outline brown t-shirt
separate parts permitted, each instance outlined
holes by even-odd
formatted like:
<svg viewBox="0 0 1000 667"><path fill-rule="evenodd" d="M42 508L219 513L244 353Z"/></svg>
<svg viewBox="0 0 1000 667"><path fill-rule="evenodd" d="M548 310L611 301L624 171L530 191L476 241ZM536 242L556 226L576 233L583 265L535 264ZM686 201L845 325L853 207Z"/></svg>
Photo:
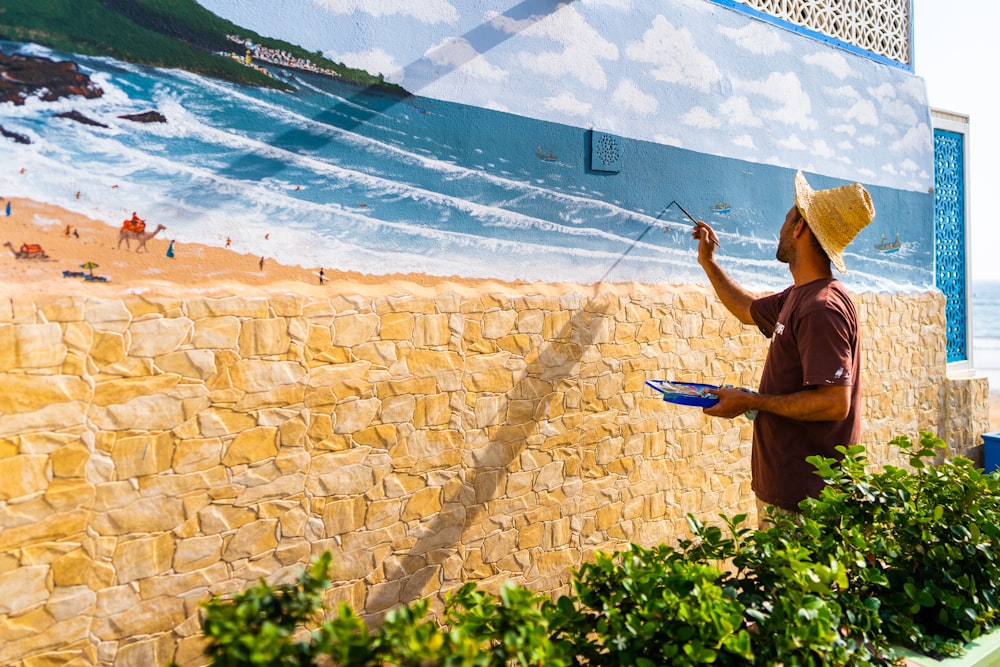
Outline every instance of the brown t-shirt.
<svg viewBox="0 0 1000 667"><path fill-rule="evenodd" d="M805 458L814 455L842 458L835 446L859 443L861 419L860 348L856 309L841 283L832 277L815 281L755 300L750 307L751 315L763 334L771 339L759 389L760 393L772 395L788 394L819 385L846 385L852 387L850 412L844 421L798 421L762 411L755 420L751 467L753 491L761 501L790 510L797 510L798 503L807 496L817 497L824 484L814 468Z"/></svg>

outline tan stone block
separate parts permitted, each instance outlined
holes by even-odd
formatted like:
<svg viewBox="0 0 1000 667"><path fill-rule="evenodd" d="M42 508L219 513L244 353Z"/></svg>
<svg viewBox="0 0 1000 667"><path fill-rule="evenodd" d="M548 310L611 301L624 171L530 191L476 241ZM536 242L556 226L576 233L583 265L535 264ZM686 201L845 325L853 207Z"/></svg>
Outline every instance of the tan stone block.
<svg viewBox="0 0 1000 667"><path fill-rule="evenodd" d="M222 460L224 465L231 466L243 464L253 464L275 456L278 448L277 433L277 427L258 427L245 430L238 434L236 438L227 448Z"/></svg>
<svg viewBox="0 0 1000 667"><path fill-rule="evenodd" d="M287 420L278 427L278 432L279 442L281 447L300 447L305 446L307 427L301 417Z"/></svg>
<svg viewBox="0 0 1000 667"><path fill-rule="evenodd" d="M450 421L452 413L449 403L449 395L442 393L429 396L421 396L416 398L416 408L414 414L413 423L416 428L422 428L447 425Z"/></svg>
<svg viewBox="0 0 1000 667"><path fill-rule="evenodd" d="M154 318L134 321L129 325L130 343L127 353L132 356L143 357L155 357L165 355L173 352L190 341L193 331L193 322L186 318Z"/></svg>
<svg viewBox="0 0 1000 667"><path fill-rule="evenodd" d="M517 531L513 530L507 530L487 537L483 542L482 553L483 562L488 563L495 563L508 555L516 548L517 542Z"/></svg>
<svg viewBox="0 0 1000 667"><path fill-rule="evenodd" d="M389 396L382 399L380 420L386 424L403 423L411 422L414 418L416 407L416 399L411 395L404 395L402 396Z"/></svg>
<svg viewBox="0 0 1000 667"><path fill-rule="evenodd" d="M173 438L170 433L162 432L155 436L120 437L116 441L111 451L111 458L115 467L115 478L119 480L130 479L137 476L150 475L167 470L171 467L171 460L174 448Z"/></svg>
<svg viewBox="0 0 1000 667"><path fill-rule="evenodd" d="M58 323L52 322L42 324L34 324L16 325L16 367L23 368L44 368L62 365L68 351L63 341L63 331Z"/></svg>
<svg viewBox="0 0 1000 667"><path fill-rule="evenodd" d="M365 527L370 530L377 530L398 522L402 511L403 502L399 499L388 499L386 500L380 500L370 501L366 503Z"/></svg>
<svg viewBox="0 0 1000 667"><path fill-rule="evenodd" d="M134 533L146 533L172 530L183 524L185 520L183 499L158 497L156 498L142 498L122 508L115 508L94 517L91 526L99 535L126 535Z"/></svg>
<svg viewBox="0 0 1000 667"><path fill-rule="evenodd" d="M45 608L56 622L67 621L79 616L85 615L89 616L93 614L96 604L96 594L86 586L74 586L72 587L56 587L46 602Z"/></svg>
<svg viewBox="0 0 1000 667"><path fill-rule="evenodd" d="M69 350L78 354L87 354L91 350L94 340L94 332L92 327L88 324L84 322L67 322L63 327L63 341Z"/></svg>
<svg viewBox="0 0 1000 667"><path fill-rule="evenodd" d="M493 367L469 374L463 378L463 385L466 390L479 393L489 393L502 394L512 389L514 382L514 375L509 369L502 367Z"/></svg>
<svg viewBox="0 0 1000 667"><path fill-rule="evenodd" d="M240 433L256 425L256 420L252 415L242 412L220 408L211 408L201 412L197 418L201 433L207 437L216 437Z"/></svg>
<svg viewBox="0 0 1000 667"><path fill-rule="evenodd" d="M249 357L279 355L287 353L290 349L291 341L288 332L288 321L283 318L245 320L242 324L239 339L239 350L242 356Z"/></svg>
<svg viewBox="0 0 1000 667"><path fill-rule="evenodd" d="M84 479L76 479L56 478L47 486L43 497L48 506L55 512L63 512L78 508L88 508L95 496L95 487Z"/></svg>
<svg viewBox="0 0 1000 667"><path fill-rule="evenodd" d="M415 322L415 329L413 337L414 345L419 348L448 345L451 335L449 324L449 316L445 314L436 314L432 315L418 315Z"/></svg>
<svg viewBox="0 0 1000 667"><path fill-rule="evenodd" d="M329 501L323 511L323 523L325 527L325 533L327 537L332 537L364 528L366 501L361 495L353 498L342 500Z"/></svg>
<svg viewBox="0 0 1000 667"><path fill-rule="evenodd" d="M380 408L380 400L374 399L367 399L347 401L336 406L334 416L334 432L340 434L351 433L362 430L370 425L377 415Z"/></svg>
<svg viewBox="0 0 1000 667"><path fill-rule="evenodd" d="M228 562L243 558L254 558L273 550L277 544L277 531L278 521L274 519L263 519L245 525L239 528L233 536L227 539L223 551L223 559Z"/></svg>
<svg viewBox="0 0 1000 667"><path fill-rule="evenodd" d="M52 581L55 587L67 587L86 586L94 591L103 586L97 584L110 584L114 576L114 571L109 563L97 563L82 549L76 549L56 559L51 563Z"/></svg>
<svg viewBox="0 0 1000 667"><path fill-rule="evenodd" d="M97 383L94 390L93 403L98 406L106 406L126 403L134 399L167 393L176 387L180 379L178 375L159 375L152 377L124 378Z"/></svg>
<svg viewBox="0 0 1000 667"><path fill-rule="evenodd" d="M369 427L360 431L355 432L352 437L357 444L382 449L387 449L395 445L398 441L398 436L396 427L390 424L382 424Z"/></svg>
<svg viewBox="0 0 1000 667"><path fill-rule="evenodd" d="M334 471L317 475L313 475L308 478L306 486L311 493L322 495L345 495L362 494L370 490L375 485L375 477L373 469L367 465L345 465Z"/></svg>
<svg viewBox="0 0 1000 667"><path fill-rule="evenodd" d="M3 482L0 486L0 500L11 500L43 491L48 484L46 472L49 457L42 455L22 455L15 457L0 459L0 478Z"/></svg>
<svg viewBox="0 0 1000 667"><path fill-rule="evenodd" d="M205 508L198 513L198 518L204 535L215 535L229 532L256 520L256 513L250 509L220 504L214 504Z"/></svg>
<svg viewBox="0 0 1000 667"><path fill-rule="evenodd" d="M435 379L429 378L411 378L400 380L395 380L383 382L379 382L375 384L376 396L382 399L392 396L403 396L429 394L437 392Z"/></svg>
<svg viewBox="0 0 1000 667"><path fill-rule="evenodd" d="M364 314L360 313L336 316L333 325L333 344L337 346L352 347L367 342L373 338L378 330L380 322L378 315L371 313Z"/></svg>
<svg viewBox="0 0 1000 667"><path fill-rule="evenodd" d="M409 371L414 375L424 377L432 377L442 372L462 369L462 359L456 352L444 351L423 350L417 349L406 356L405 360Z"/></svg>
<svg viewBox="0 0 1000 667"><path fill-rule="evenodd" d="M415 328L415 319L413 314L409 312L393 312L382 315L380 320L379 337L383 340L412 340Z"/></svg>
<svg viewBox="0 0 1000 667"><path fill-rule="evenodd" d="M47 375L3 374L0 378L0 387L4 387L0 394L0 414L8 415L38 411L56 404L63 404L72 401L87 401L91 396L89 385L80 378L64 375Z"/></svg>
<svg viewBox="0 0 1000 667"><path fill-rule="evenodd" d="M166 373L175 374L182 377L200 380L206 380L217 373L214 353L210 350L184 350L158 357L154 360L157 367Z"/></svg>
<svg viewBox="0 0 1000 667"><path fill-rule="evenodd" d="M174 449L171 467L179 474L207 470L220 464L223 447L221 439L217 438L198 438L178 440L174 442Z"/></svg>
<svg viewBox="0 0 1000 667"><path fill-rule="evenodd" d="M415 519L423 519L438 513L442 509L441 491L441 487L429 487L419 490L414 493L406 503L401 515L402 521L411 521Z"/></svg>
<svg viewBox="0 0 1000 667"><path fill-rule="evenodd" d="M147 667L151 665L162 665L170 663L174 656L174 639L168 632L151 638L123 643L116 654L114 664L118 667Z"/></svg>
<svg viewBox="0 0 1000 667"><path fill-rule="evenodd" d="M223 316L219 317L208 317L195 320L192 341L195 348L204 349L235 349L238 344L241 326L239 318L232 316Z"/></svg>
<svg viewBox="0 0 1000 667"><path fill-rule="evenodd" d="M171 533L166 532L151 538L130 539L126 538L117 545L112 561L117 573L117 584L123 584L161 574L171 568L174 555L174 542Z"/></svg>
<svg viewBox="0 0 1000 667"><path fill-rule="evenodd" d="M377 300L375 306L378 313L405 312L423 314L430 314L435 312L436 308L437 298L419 296L406 294L408 295L393 295Z"/></svg>
<svg viewBox="0 0 1000 667"><path fill-rule="evenodd" d="M222 536L217 535L199 536L179 540L176 545L176 549L173 556L173 569L179 573L185 573L206 568L218 563L220 559L223 542Z"/></svg>
<svg viewBox="0 0 1000 667"><path fill-rule="evenodd" d="M52 470L53 477L81 477L85 474L90 458L90 451L83 442L77 440L63 445L54 451L51 456Z"/></svg>
<svg viewBox="0 0 1000 667"><path fill-rule="evenodd" d="M266 392L285 385L295 385L303 381L306 375L306 370L299 364L294 362L244 359L230 367L230 376L234 386L249 392Z"/></svg>
<svg viewBox="0 0 1000 667"><path fill-rule="evenodd" d="M301 473L285 474L269 483L246 488L236 499L234 503L237 507L246 506L256 506L264 502L288 498L293 499L301 497L305 489L306 475Z"/></svg>
<svg viewBox="0 0 1000 667"><path fill-rule="evenodd" d="M356 358L382 368L390 366L398 360L397 349L396 343L392 341L372 341L372 342L361 344L352 348L353 353Z"/></svg>
<svg viewBox="0 0 1000 667"><path fill-rule="evenodd" d="M19 568L13 571L0 574L0 614L17 614L48 599L49 595L48 581L50 574L50 567L46 565L38 565Z"/></svg>
<svg viewBox="0 0 1000 667"><path fill-rule="evenodd" d="M50 655L54 665L65 665L75 667L83 667L95 664L88 659L88 629L91 619L83 615L61 623L54 623L52 618L42 607L6 621L6 633L17 639L0 642L0 664L9 665L17 664L32 667L30 658L24 661L20 660L25 656L41 656L37 659L47 659ZM78 662L69 662L72 658L77 658Z"/></svg>
<svg viewBox="0 0 1000 667"><path fill-rule="evenodd" d="M263 319L269 316L270 300L265 297L254 297L232 296L233 297L191 299L187 303L188 317L194 320L210 317L233 316L242 318Z"/></svg>
<svg viewBox="0 0 1000 667"><path fill-rule="evenodd" d="M124 640L139 636L146 636L169 632L184 621L186 616L183 599L164 597L133 604L123 611L103 617L99 615L92 625L92 632L97 639L105 641Z"/></svg>
<svg viewBox="0 0 1000 667"><path fill-rule="evenodd" d="M304 399L307 388L303 385L289 385L287 386L280 386L270 391L265 391L243 394L233 407L237 410L247 412L271 408L286 408L292 406L300 406Z"/></svg>
<svg viewBox="0 0 1000 667"><path fill-rule="evenodd" d="M0 372L5 372L18 366L17 347L17 328L9 324L0 324Z"/></svg>
<svg viewBox="0 0 1000 667"><path fill-rule="evenodd" d="M496 344L498 348L516 355L524 357L528 356L540 343L540 339L537 341L527 334L516 334L507 336L497 339Z"/></svg>

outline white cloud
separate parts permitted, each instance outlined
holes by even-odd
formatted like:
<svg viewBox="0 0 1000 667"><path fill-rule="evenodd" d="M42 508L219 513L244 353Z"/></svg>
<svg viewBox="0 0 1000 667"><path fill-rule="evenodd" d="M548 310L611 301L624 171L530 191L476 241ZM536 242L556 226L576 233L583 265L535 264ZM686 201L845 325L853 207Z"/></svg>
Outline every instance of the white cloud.
<svg viewBox="0 0 1000 667"><path fill-rule="evenodd" d="M815 139L809 147L809 150L812 155L829 159L834 157L837 154L835 150L828 145L823 139Z"/></svg>
<svg viewBox="0 0 1000 667"><path fill-rule="evenodd" d="M924 80L917 77L907 77L897 88L897 94L911 98L917 106L926 107L927 103L926 86Z"/></svg>
<svg viewBox="0 0 1000 667"><path fill-rule="evenodd" d="M421 0L417 3L410 0L314 0L318 5L327 9L336 14L347 15L360 12L369 14L376 17L389 16L402 16L415 19L428 24L440 23L455 24L458 20L458 13L452 5L446 0Z"/></svg>
<svg viewBox="0 0 1000 667"><path fill-rule="evenodd" d="M631 110L641 114L654 114L658 109L659 103L655 96L650 95L641 90L632 79L623 79L615 91L612 98L614 104L627 110Z"/></svg>
<svg viewBox="0 0 1000 667"><path fill-rule="evenodd" d="M490 64L465 40L461 38L450 38L426 51L425 57L437 65L456 69L460 68L469 75L478 79L491 82L498 82L508 79L508 72Z"/></svg>
<svg viewBox="0 0 1000 667"><path fill-rule="evenodd" d="M721 72L714 62L699 50L690 32L683 28L677 28L661 15L657 15L654 19L651 27L643 35L641 40L631 42L626 46L625 55L634 61L652 64L651 74L656 80L684 85L706 93L712 85L721 79Z"/></svg>
<svg viewBox="0 0 1000 667"><path fill-rule="evenodd" d="M781 39L781 32L759 22L751 22L740 28L732 28L725 26L718 27L718 32L749 52L759 55L772 55L776 53L791 51L790 45Z"/></svg>
<svg viewBox="0 0 1000 667"><path fill-rule="evenodd" d="M531 37L555 43L559 48L555 50L523 50L519 55L520 65L526 69L556 80L571 76L594 90L604 90L607 86L607 80L601 60L617 60L619 56L618 47L606 39L585 20L574 7L564 5L547 16L518 20L501 15L492 15L490 22L497 29L524 37Z"/></svg>
<svg viewBox="0 0 1000 667"><path fill-rule="evenodd" d="M734 138L732 141L733 144L739 147L755 150L756 148L753 139L750 135L745 134Z"/></svg>
<svg viewBox="0 0 1000 667"><path fill-rule="evenodd" d="M807 146L795 133L786 138L779 140L776 142L780 147L791 150L807 150Z"/></svg>
<svg viewBox="0 0 1000 667"><path fill-rule="evenodd" d="M543 105L546 109L573 116L586 116L590 111L593 105L578 100L575 96L568 92L564 92L557 96L547 98L543 101Z"/></svg>
<svg viewBox="0 0 1000 667"><path fill-rule="evenodd" d="M720 110L725 116L730 124L750 127L759 127L763 126L763 121L753 113L747 98L742 96L735 96L728 99L720 105Z"/></svg>
<svg viewBox="0 0 1000 667"><path fill-rule="evenodd" d="M510 108L503 104L495 100L491 99L486 101L483 106L488 109L507 113L511 112Z"/></svg>
<svg viewBox="0 0 1000 667"><path fill-rule="evenodd" d="M879 122L879 118L874 103L869 100L859 100L843 113L844 120L851 121L855 121L863 125L876 126Z"/></svg>
<svg viewBox="0 0 1000 667"><path fill-rule="evenodd" d="M778 105L775 109L760 112L763 117L805 129L817 128L817 122L811 115L811 100L805 92L797 75L793 72L783 73L773 72L766 80L748 81L734 81L733 85L735 89L762 96Z"/></svg>
<svg viewBox="0 0 1000 667"><path fill-rule="evenodd" d="M840 140L836 145L840 150L845 152L854 150L854 144L847 140Z"/></svg>
<svg viewBox="0 0 1000 667"><path fill-rule="evenodd" d="M803 61L808 64L818 66L839 79L843 80L852 74L852 70L846 58L838 52L832 51L819 52L809 55L803 57Z"/></svg>
<svg viewBox="0 0 1000 667"><path fill-rule="evenodd" d="M866 135L858 138L857 143L867 146L877 146L880 142L878 138L873 135Z"/></svg>
<svg viewBox="0 0 1000 667"><path fill-rule="evenodd" d="M931 129L925 124L920 124L909 129L902 138L890 144L890 149L894 152L900 152L912 154L919 153L927 153L932 151Z"/></svg>
<svg viewBox="0 0 1000 667"><path fill-rule="evenodd" d="M837 125L832 128L834 132L845 134L852 136L856 135L857 130L856 126L849 124L840 124L842 125Z"/></svg>
<svg viewBox="0 0 1000 667"><path fill-rule="evenodd" d="M906 171L912 173L917 171L921 168L916 162L908 158L903 160L900 166Z"/></svg>
<svg viewBox="0 0 1000 667"><path fill-rule="evenodd" d="M721 122L716 118L706 109L700 106L696 106L681 117L681 121L686 125L703 129L715 129L721 127Z"/></svg>
<svg viewBox="0 0 1000 667"><path fill-rule="evenodd" d="M402 67L395 61L393 56L380 48L370 51L364 52L352 52L337 54L329 52L323 54L330 59L352 68L361 69L373 74L382 73L388 80L393 81L401 74Z"/></svg>
<svg viewBox="0 0 1000 667"><path fill-rule="evenodd" d="M656 133L653 138L659 144L679 147L683 147L684 143L680 138L673 136Z"/></svg>

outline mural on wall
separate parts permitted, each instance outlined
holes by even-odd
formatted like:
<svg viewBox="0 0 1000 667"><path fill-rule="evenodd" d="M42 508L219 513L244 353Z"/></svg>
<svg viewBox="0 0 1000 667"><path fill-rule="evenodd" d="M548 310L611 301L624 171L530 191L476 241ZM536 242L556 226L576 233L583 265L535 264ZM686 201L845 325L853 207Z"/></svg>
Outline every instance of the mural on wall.
<svg viewBox="0 0 1000 667"><path fill-rule="evenodd" d="M932 136L923 81L904 70L884 65L705 0L446 1L281 0L265 3L200 0L199 5L234 24L223 40L234 63L265 72L284 88L244 85L179 68L153 68L19 40L0 14L0 52L74 62L102 95L1 103L0 194L55 204L117 225L136 211L163 244L201 243L245 252L288 264L377 275L404 274L560 282L703 282L683 210L716 226L722 241L721 256L736 277L752 286L777 287L787 283L787 274L774 259L777 231L791 202L793 173L803 168L816 189L860 179L871 191L878 211L875 220L848 249L846 282L855 289L906 290L933 285ZM373 74L375 85L356 86L325 66L326 59ZM317 54L311 60L261 43L274 37Z"/></svg>

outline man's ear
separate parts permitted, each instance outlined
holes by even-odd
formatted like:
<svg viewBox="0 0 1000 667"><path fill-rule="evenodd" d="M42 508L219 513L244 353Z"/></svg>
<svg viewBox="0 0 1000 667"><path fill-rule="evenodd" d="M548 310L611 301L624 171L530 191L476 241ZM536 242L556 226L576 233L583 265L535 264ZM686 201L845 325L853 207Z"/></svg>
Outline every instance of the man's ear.
<svg viewBox="0 0 1000 667"><path fill-rule="evenodd" d="M797 220L793 229L793 236L797 238L802 234L806 232L811 232L806 221L803 217L799 216L798 220Z"/></svg>

